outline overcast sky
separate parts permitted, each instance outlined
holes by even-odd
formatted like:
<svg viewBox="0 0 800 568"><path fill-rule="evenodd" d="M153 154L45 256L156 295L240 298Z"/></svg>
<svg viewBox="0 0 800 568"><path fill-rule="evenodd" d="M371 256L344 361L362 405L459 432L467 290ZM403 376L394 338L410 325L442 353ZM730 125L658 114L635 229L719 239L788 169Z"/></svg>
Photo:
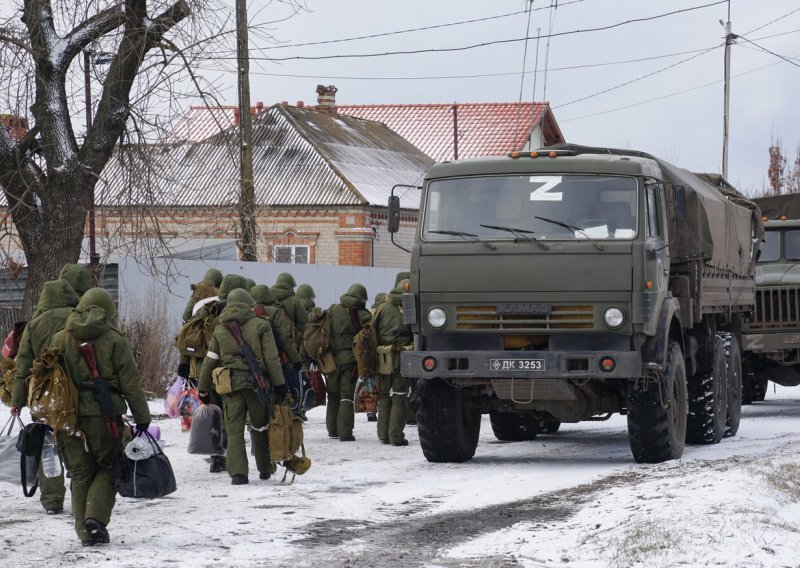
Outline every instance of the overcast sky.
<svg viewBox="0 0 800 568"><path fill-rule="evenodd" d="M276 40L286 45L279 48L260 37L251 37L251 99L269 104L281 101L315 103L317 83L336 84L338 104L511 102L547 99L568 142L633 148L648 151L691 170L721 172L722 146L724 30L719 21L727 18L727 3L598 31L570 33L702 6L715 0L561 0L553 11L550 0L534 0L527 36L562 34L549 40L541 39L534 93L537 40L510 42L460 51L353 58L277 61L273 59L452 48L526 37L529 3L521 0L371 0L304 0L308 10L270 26ZM729 179L747 192L759 191L765 183L770 139L780 138L793 160L800 138L800 5L797 0L731 0L732 32L748 36L732 47L731 124ZM250 2L250 16L254 23L273 20L286 13L278 3L259 10L260 2ZM360 40L298 47L293 44L343 39L430 26L444 27ZM226 102L236 103L235 74L224 75ZM495 18L484 21L450 26L469 19ZM793 60L787 62L757 46ZM524 85L521 74L527 46ZM647 61L625 62L644 58L658 58Z"/></svg>

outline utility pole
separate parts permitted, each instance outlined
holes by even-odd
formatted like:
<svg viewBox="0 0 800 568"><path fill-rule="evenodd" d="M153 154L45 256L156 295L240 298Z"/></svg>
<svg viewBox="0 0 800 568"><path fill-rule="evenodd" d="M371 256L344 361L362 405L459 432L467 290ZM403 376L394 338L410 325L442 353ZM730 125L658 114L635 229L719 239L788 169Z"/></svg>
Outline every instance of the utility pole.
<svg viewBox="0 0 800 568"><path fill-rule="evenodd" d="M728 179L728 154L729 132L729 110L730 88L730 68L731 46L737 37L731 30L730 11L730 0L728 3L728 15L727 20L724 24L725 32L724 95L723 137L722 174L723 178Z"/></svg>
<svg viewBox="0 0 800 568"><path fill-rule="evenodd" d="M245 261L257 261L255 210L255 196L253 176L252 145L252 118L250 110L249 60L248 43L248 26L246 0L236 0L237 46L238 76L238 102L240 126L240 170L241 194L239 207L241 228L241 240L240 245L241 259Z"/></svg>

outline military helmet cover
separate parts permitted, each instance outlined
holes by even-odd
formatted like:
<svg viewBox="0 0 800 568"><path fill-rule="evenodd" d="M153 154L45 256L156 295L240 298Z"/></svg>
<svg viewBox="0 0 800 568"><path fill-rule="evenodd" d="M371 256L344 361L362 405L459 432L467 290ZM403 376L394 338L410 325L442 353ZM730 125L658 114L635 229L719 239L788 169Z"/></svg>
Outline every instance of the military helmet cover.
<svg viewBox="0 0 800 568"><path fill-rule="evenodd" d="M236 288L229 293L227 297L227 303L242 303L250 307L254 306L255 302L249 292L241 288Z"/></svg>
<svg viewBox="0 0 800 568"><path fill-rule="evenodd" d="M293 276L289 272L285 272L278 275L276 282L278 284L286 284L292 287L296 287L296 282Z"/></svg>
<svg viewBox="0 0 800 568"><path fill-rule="evenodd" d="M86 291L81 298L78 304L78 308L85 308L92 305L101 307L106 313L107 317L112 318L116 315L116 307L114 301L109 292L102 288L96 287Z"/></svg>

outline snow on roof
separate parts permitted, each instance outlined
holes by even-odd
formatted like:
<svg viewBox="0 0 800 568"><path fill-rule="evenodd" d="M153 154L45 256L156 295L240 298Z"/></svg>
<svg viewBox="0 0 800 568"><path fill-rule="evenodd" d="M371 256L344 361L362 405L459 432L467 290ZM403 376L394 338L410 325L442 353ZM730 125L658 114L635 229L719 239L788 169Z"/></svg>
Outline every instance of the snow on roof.
<svg viewBox="0 0 800 568"><path fill-rule="evenodd" d="M394 184L418 184L432 161L427 156L383 124L346 116L335 116L323 111L279 104L255 115L253 121L253 155L257 204L270 206L323 205L384 205ZM239 150L238 129L231 127L201 141L152 146L142 150L122 151L107 165L96 193L99 204L105 206L157 205L162 206L221 206L237 204L239 196ZM402 204L409 208L418 208L418 202Z"/></svg>

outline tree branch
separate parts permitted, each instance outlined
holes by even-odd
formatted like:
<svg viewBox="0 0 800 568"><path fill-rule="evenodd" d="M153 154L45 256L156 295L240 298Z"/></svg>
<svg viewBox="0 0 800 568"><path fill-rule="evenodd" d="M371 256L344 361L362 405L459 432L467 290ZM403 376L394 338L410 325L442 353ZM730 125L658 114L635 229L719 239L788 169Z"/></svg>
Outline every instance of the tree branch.
<svg viewBox="0 0 800 568"><path fill-rule="evenodd" d="M109 33L125 23L124 10L119 6L113 6L102 11L83 22L66 35L64 39L66 46L56 64L60 68L66 69L74 58L84 49L94 41Z"/></svg>

